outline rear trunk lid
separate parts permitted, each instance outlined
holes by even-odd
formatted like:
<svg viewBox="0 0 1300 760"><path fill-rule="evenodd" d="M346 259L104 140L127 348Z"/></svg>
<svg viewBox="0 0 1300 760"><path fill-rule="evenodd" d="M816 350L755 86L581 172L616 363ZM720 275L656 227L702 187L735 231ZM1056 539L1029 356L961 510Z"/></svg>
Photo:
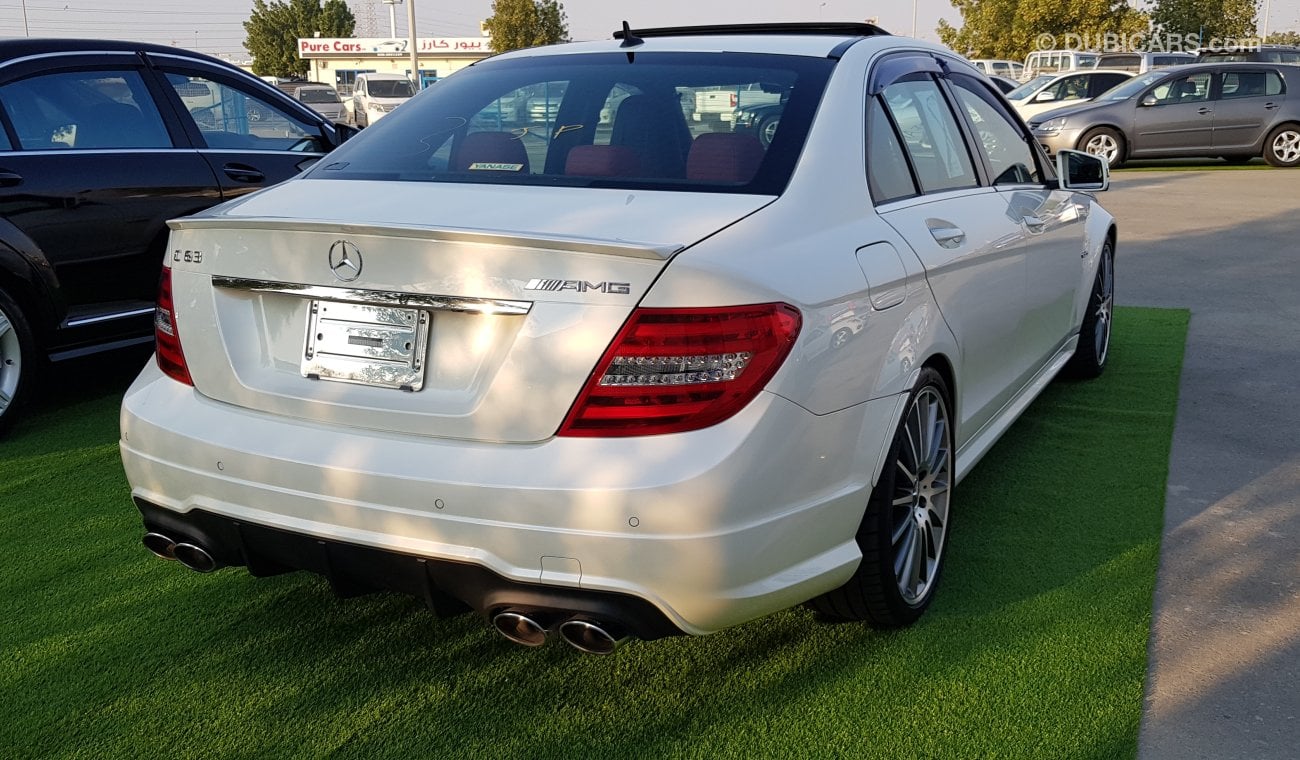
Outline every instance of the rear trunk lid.
<svg viewBox="0 0 1300 760"><path fill-rule="evenodd" d="M554 434L608 343L675 253L771 202L767 196L321 180L303 179L248 196L195 217L174 221L168 256L180 338L197 392L213 399L253 410L319 422L410 434L502 442L537 442Z"/></svg>

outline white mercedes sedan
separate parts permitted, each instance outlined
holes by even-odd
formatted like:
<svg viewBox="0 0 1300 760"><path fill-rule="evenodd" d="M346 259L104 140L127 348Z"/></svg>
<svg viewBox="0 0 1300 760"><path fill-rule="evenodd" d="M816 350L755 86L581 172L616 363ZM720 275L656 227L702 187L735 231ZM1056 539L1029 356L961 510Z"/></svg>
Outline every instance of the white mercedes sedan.
<svg viewBox="0 0 1300 760"><path fill-rule="evenodd" d="M441 81L292 180L173 223L156 315L157 355L125 395L120 448L149 551L200 572L237 565L258 576L303 569L325 576L342 595L389 589L418 596L440 615L475 611L510 640L530 646L559 638L585 652L611 653L626 639L708 634L804 602L830 618L901 628L917 619L934 598L959 501L953 488L1057 373L1098 376L1108 359L1116 224L1091 194L1109 183L1101 160L1068 150L1052 165L994 86L952 52L857 23L624 30L609 41L536 48L490 58ZM727 122L691 119L696 90L767 91L781 111L769 144ZM535 113L512 105L541 98L549 104Z"/></svg>

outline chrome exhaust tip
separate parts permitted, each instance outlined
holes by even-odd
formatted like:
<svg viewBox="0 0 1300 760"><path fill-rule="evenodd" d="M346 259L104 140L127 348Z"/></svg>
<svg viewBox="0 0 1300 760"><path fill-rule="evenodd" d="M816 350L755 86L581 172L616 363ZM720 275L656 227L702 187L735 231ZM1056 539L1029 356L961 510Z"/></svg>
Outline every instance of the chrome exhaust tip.
<svg viewBox="0 0 1300 760"><path fill-rule="evenodd" d="M173 549L174 557L183 565L192 570L203 573L208 573L217 569L217 562L206 550L199 546L189 543L176 543Z"/></svg>
<svg viewBox="0 0 1300 760"><path fill-rule="evenodd" d="M547 640L548 628L543 622L517 611L509 610L496 614L492 619L492 624L501 635L513 642L524 646L535 647L543 645Z"/></svg>
<svg viewBox="0 0 1300 760"><path fill-rule="evenodd" d="M175 561L176 557L174 552L176 545L175 541L169 537L159 533L153 532L148 532L143 536L142 541L143 545L153 554L162 559Z"/></svg>
<svg viewBox="0 0 1300 760"><path fill-rule="evenodd" d="M573 617L560 626L560 633L564 640L578 650L589 654L610 655L632 638L616 626Z"/></svg>

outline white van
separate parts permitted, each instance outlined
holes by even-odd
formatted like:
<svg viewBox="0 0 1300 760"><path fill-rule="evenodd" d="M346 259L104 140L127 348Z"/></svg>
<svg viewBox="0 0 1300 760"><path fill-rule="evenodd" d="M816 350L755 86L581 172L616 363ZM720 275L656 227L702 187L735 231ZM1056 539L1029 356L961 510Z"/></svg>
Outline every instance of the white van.
<svg viewBox="0 0 1300 760"><path fill-rule="evenodd" d="M353 115L355 126L364 127L378 120L414 95L413 85L407 77L401 74L383 73L361 73L356 76L353 94Z"/></svg>
<svg viewBox="0 0 1300 760"><path fill-rule="evenodd" d="M987 76L1000 76L1018 80L1022 80L1022 76L1024 72L1024 65L1017 61L997 59L974 59L969 62Z"/></svg>
<svg viewBox="0 0 1300 760"><path fill-rule="evenodd" d="M1027 81L1041 74L1053 74L1061 72L1095 68L1099 57L1097 53L1068 50L1032 51L1026 58L1022 81Z"/></svg>

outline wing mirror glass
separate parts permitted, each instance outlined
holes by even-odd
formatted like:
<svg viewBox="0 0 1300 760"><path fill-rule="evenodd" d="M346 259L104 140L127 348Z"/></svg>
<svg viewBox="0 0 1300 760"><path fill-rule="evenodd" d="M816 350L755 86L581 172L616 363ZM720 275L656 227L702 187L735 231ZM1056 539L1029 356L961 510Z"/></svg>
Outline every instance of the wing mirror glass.
<svg viewBox="0 0 1300 760"><path fill-rule="evenodd" d="M1075 150L1060 150L1057 155L1057 173L1063 190L1100 192L1109 188L1109 166L1103 158Z"/></svg>
<svg viewBox="0 0 1300 760"><path fill-rule="evenodd" d="M1051 91L1044 91L1035 97L1035 102L1051 102L1057 100L1055 93Z"/></svg>

